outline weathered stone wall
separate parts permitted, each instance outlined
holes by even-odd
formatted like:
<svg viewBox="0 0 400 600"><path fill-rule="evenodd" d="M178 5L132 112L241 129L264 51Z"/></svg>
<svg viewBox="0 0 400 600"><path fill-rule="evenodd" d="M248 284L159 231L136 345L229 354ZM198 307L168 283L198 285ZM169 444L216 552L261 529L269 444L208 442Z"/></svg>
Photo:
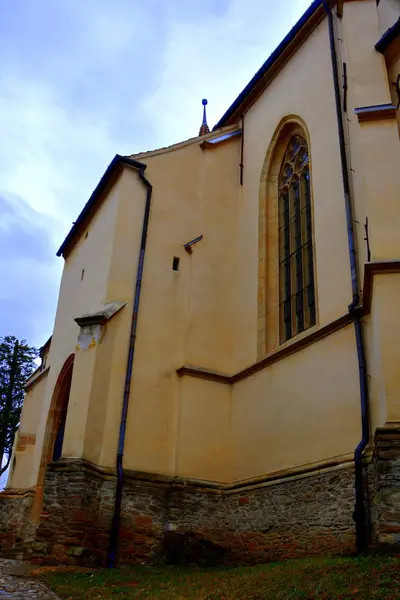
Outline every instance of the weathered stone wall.
<svg viewBox="0 0 400 600"><path fill-rule="evenodd" d="M46 474L42 513L33 549L37 562L51 562L103 564L106 556L114 502L114 478L102 473L79 461L61 461L48 466Z"/></svg>
<svg viewBox="0 0 400 600"><path fill-rule="evenodd" d="M10 490L0 493L0 551L8 550L14 547L16 543L26 542L34 539L36 526L29 519L34 497L34 492L29 491L21 492Z"/></svg>
<svg viewBox="0 0 400 600"><path fill-rule="evenodd" d="M121 523L119 541L119 564L132 564L149 560L160 561L163 557L163 546L164 532L167 515L169 486L160 482L149 482L137 480L132 477L126 476L121 511Z"/></svg>
<svg viewBox="0 0 400 600"><path fill-rule="evenodd" d="M393 550L395 546L400 547L400 429L392 429L384 428L376 430L375 441L375 452L373 466L373 492L370 499L370 509L372 513L372 546L378 549Z"/></svg>
<svg viewBox="0 0 400 600"><path fill-rule="evenodd" d="M163 479L148 481L126 474L124 489L119 545L119 563L124 564L148 561L193 562L206 564L227 563L251 563L318 554L347 554L355 551L355 527L352 517L354 506L354 475L352 465L342 468L270 482L243 490L222 490L201 488L190 484L185 485ZM36 560L48 562L50 558L56 562L105 564L112 516L115 485L115 476L99 472L81 461L60 461L49 466L46 480L43 511L35 546Z"/></svg>
<svg viewBox="0 0 400 600"><path fill-rule="evenodd" d="M252 563L278 560L316 554L347 554L355 551L355 526L352 516L354 508L354 474L352 467L301 478L290 478L265 484L251 489L213 496L176 490L172 495L176 498L169 511L169 523L176 535L180 532L182 539L181 559L187 552L189 560L197 549L201 553L201 542L203 542L205 557L208 549L211 555L217 553L224 562Z"/></svg>
<svg viewBox="0 0 400 600"><path fill-rule="evenodd" d="M245 564L320 554L348 554L355 551L354 496L354 466L350 463L310 473L294 474L239 489L218 489L161 477L125 473L119 544L119 564L125 564L149 561L212 563L240 563ZM48 466L45 484L43 509L34 544L36 561L93 564L105 564L113 512L116 481L115 475L80 460L62 460ZM400 546L400 429L384 428L376 431L373 461L366 460L364 472L364 491L371 549L397 551ZM0 548L6 550L16 543L33 539L36 525L29 520L34 492L20 493L8 491L0 495Z"/></svg>

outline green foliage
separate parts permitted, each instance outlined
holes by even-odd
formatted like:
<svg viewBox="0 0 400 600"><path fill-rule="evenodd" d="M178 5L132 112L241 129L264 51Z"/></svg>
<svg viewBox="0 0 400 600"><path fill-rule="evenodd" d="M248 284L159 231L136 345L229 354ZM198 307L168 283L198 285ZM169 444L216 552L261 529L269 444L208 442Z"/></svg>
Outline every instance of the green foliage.
<svg viewBox="0 0 400 600"><path fill-rule="evenodd" d="M3 463L3 459L6 458L6 464L0 470L0 475L5 471L8 466L10 460L16 429L18 428L24 397L24 388L27 378L32 374L36 367L35 359L38 357L38 351L34 348L28 346L25 340L19 340L13 336L6 336L0 339L0 468Z"/></svg>
<svg viewBox="0 0 400 600"><path fill-rule="evenodd" d="M146 567L123 568L115 570L84 570L77 568L75 572L52 571L48 568L36 574L62 598L70 600L111 600L115 599L136 600L340 600L371 600L378 599L395 600L400 598L400 560L388 557L367 557L363 558L336 558L293 560L282 563L252 567L201 569L193 568L179 569L171 567L158 568Z"/></svg>

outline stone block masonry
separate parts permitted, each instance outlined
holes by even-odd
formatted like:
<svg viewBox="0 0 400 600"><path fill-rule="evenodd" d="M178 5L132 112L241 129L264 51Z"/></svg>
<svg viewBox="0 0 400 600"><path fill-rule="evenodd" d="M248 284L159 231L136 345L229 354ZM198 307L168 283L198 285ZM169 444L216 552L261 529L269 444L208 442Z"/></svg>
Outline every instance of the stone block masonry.
<svg viewBox="0 0 400 600"><path fill-rule="evenodd" d="M99 565L105 563L113 510L115 482L114 478L82 461L60 461L49 465L46 474L42 513L33 548L36 562Z"/></svg>
<svg viewBox="0 0 400 600"><path fill-rule="evenodd" d="M34 539L36 527L29 519L34 497L34 491L29 490L24 492L20 492L15 490L8 490L0 494L0 550L3 551L11 549L18 543L30 541Z"/></svg>
<svg viewBox="0 0 400 600"><path fill-rule="evenodd" d="M400 428L383 428L376 431L375 440L375 453L372 473L374 477L373 492L370 502L373 513L372 524L372 546L379 550L392 550L400 547Z"/></svg>
<svg viewBox="0 0 400 600"><path fill-rule="evenodd" d="M222 562L248 564L323 554L352 554L355 550L355 526L352 516L354 508L354 475L352 466L325 473L271 482L245 490L214 496L178 490L172 492L172 501L169 513L169 523L175 533L179 532L184 542L181 552L181 559L187 553L190 561L196 553L196 544L207 555L208 550L214 555L219 553ZM196 561L201 562L201 553Z"/></svg>
<svg viewBox="0 0 400 600"><path fill-rule="evenodd" d="M272 476L268 480L239 488L214 486L153 475L125 472L119 544L119 564L154 562L213 564L247 564L322 554L350 554L355 552L354 495L354 466L352 461L316 471ZM8 490L0 494L0 550L7 550L22 542L33 541L35 562L95 565L105 564L113 511L116 480L114 473L81 460L63 459L48 466L44 488L43 506L39 526L30 519L34 496L33 489L22 492ZM365 464L364 490L370 546L373 551L400 552L400 428L377 429L372 461Z"/></svg>
<svg viewBox="0 0 400 600"><path fill-rule="evenodd" d="M188 482L184 485L172 479L140 476L127 473L125 477L119 545L119 564L133 564L143 562L158 562L212 564L248 564L321 554L352 554L355 550L355 525L352 517L354 508L354 469L352 463L336 468L264 483L241 489L228 490L207 488ZM49 466L46 477L43 510L34 548L36 562L59 562L69 564L105 564L113 510L115 479L113 475L82 461L62 460Z"/></svg>

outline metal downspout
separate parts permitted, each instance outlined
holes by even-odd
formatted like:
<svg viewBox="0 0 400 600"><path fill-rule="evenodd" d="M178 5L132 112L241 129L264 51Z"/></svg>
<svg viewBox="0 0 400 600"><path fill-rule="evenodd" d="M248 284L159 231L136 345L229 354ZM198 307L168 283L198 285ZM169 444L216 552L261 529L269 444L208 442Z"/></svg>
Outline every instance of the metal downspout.
<svg viewBox="0 0 400 600"><path fill-rule="evenodd" d="M360 300L358 277L358 266L355 242L353 210L351 196L348 165L340 91L333 19L331 10L326 0L321 0L327 14L328 20L332 69L335 93L336 108L344 192L345 208L348 237L348 244L351 273L352 295L352 301L348 308L349 312L354 315L354 324L357 352L359 376L361 408L362 438L354 452L355 472L355 507L354 516L356 527L356 536L357 552L362 552L368 546L368 537L362 475L362 455L370 439L370 430L368 384L364 342L360 311L358 311Z"/></svg>
<svg viewBox="0 0 400 600"><path fill-rule="evenodd" d="M152 187L150 183L143 174L147 165L143 165L139 170L139 177L147 189L146 201L142 229L141 243L137 271L130 336L124 392L120 425L117 457L116 461L117 477L116 493L112 523L111 528L107 561L108 568L115 568L116 562L120 524L122 497L124 479L123 468L123 459L126 430L126 426L131 384L136 341L136 335L142 283L143 270L147 238L150 211L152 194Z"/></svg>

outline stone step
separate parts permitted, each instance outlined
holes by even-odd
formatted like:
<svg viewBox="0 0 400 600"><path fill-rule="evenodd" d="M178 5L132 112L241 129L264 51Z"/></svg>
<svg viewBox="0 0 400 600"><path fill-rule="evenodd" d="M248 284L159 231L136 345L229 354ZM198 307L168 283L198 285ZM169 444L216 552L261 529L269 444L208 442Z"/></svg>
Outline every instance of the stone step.
<svg viewBox="0 0 400 600"><path fill-rule="evenodd" d="M20 542L16 543L14 547L10 550L19 549L21 550L26 549L31 549L32 547L33 541L26 541L24 542Z"/></svg>
<svg viewBox="0 0 400 600"><path fill-rule="evenodd" d="M4 554L0 554L0 559L3 560L13 560L18 561L31 560L32 558L32 553L21 552L17 552L13 553L5 552Z"/></svg>
<svg viewBox="0 0 400 600"><path fill-rule="evenodd" d="M23 560L31 560L33 552L32 549L32 542L22 542L15 545L15 547L10 549L6 550L0 552L0 558L6 559Z"/></svg>
<svg viewBox="0 0 400 600"><path fill-rule="evenodd" d="M24 552L17 552L13 553L8 551L9 552L0 553L0 559L6 559L20 561L30 561L32 558L32 553Z"/></svg>

